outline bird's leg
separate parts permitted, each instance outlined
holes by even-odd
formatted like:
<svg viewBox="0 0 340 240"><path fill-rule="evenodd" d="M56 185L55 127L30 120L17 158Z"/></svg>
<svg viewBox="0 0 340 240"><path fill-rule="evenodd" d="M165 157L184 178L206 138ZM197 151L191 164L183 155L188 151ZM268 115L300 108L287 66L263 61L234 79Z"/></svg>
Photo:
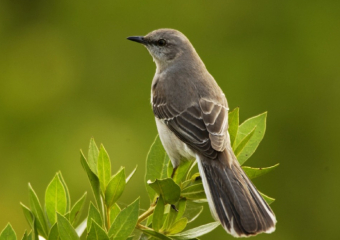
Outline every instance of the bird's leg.
<svg viewBox="0 0 340 240"><path fill-rule="evenodd" d="M177 165L176 167L174 167L171 177L172 178L173 178L178 167ZM177 213L178 211L178 210L175 205L171 204L171 208L175 210Z"/></svg>
<svg viewBox="0 0 340 240"><path fill-rule="evenodd" d="M173 172L172 173L171 178L173 178L178 167L179 166L177 166L173 168Z"/></svg>

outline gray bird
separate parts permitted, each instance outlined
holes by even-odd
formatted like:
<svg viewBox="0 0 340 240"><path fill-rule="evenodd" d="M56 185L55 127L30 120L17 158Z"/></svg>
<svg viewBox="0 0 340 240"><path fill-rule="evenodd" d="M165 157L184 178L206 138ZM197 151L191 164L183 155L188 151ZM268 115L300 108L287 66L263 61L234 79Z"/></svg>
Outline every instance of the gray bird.
<svg viewBox="0 0 340 240"><path fill-rule="evenodd" d="M196 158L210 209L213 217L222 224L226 231L236 237L245 237L264 232L269 234L275 230L276 218L273 212L241 168L232 150L228 130L228 105L225 95L207 69L190 42L181 32L171 29L158 29L144 36L128 37L128 39L142 44L147 48L156 64L156 72L152 82L151 102L161 142L170 158L175 170L182 160Z"/></svg>

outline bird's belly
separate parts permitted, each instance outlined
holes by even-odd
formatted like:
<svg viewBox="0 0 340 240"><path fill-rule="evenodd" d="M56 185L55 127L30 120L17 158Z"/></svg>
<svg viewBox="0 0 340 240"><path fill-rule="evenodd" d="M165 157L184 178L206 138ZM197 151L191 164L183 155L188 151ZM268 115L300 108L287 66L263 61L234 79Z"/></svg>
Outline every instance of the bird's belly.
<svg viewBox="0 0 340 240"><path fill-rule="evenodd" d="M157 118L155 118L158 131L161 141L168 155L169 156L173 166L176 167L179 165L182 160L190 160L194 158L195 158L195 153L183 142L169 129L163 121Z"/></svg>

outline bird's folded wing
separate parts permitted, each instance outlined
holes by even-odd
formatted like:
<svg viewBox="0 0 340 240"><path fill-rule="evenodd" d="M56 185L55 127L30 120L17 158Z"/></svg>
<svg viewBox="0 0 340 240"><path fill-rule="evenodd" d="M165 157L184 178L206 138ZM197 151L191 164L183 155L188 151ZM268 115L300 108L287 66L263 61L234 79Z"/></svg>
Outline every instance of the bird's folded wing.
<svg viewBox="0 0 340 240"><path fill-rule="evenodd" d="M213 101L202 98L199 102L181 111L164 99L154 96L153 99L153 111L156 117L164 121L171 131L180 139L188 145L203 155L211 159L215 159L220 151L221 152L225 149L228 139L227 135L228 121L228 108Z"/></svg>

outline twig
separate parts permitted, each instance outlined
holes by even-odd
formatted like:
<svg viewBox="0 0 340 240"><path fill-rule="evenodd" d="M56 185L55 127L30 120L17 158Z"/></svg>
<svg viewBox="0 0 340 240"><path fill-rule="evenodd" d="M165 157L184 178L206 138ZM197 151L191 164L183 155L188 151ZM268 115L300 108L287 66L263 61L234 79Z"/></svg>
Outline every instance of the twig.
<svg viewBox="0 0 340 240"><path fill-rule="evenodd" d="M148 217L154 212L155 206L150 206L150 207L149 209L139 216L137 223L138 224L144 220Z"/></svg>

